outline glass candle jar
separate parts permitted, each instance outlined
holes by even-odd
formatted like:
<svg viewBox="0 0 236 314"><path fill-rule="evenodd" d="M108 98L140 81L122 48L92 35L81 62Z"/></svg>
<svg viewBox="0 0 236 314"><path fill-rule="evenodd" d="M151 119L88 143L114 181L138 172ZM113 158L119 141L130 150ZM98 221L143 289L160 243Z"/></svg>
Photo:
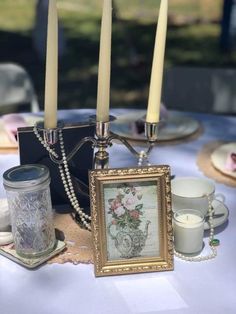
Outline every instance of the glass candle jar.
<svg viewBox="0 0 236 314"><path fill-rule="evenodd" d="M174 245L176 251L185 255L196 255L202 251L203 246L204 224L204 216L200 211L191 209L183 209L175 212L173 221L174 239Z"/></svg>
<svg viewBox="0 0 236 314"><path fill-rule="evenodd" d="M55 235L55 231L53 221L53 213L49 188L50 180L49 172L48 168L43 165L35 164L30 164L28 165L23 165L11 168L3 174L3 181L7 196L10 211L13 237L16 251L20 256L29 258L36 257L47 254L53 250L56 242Z"/></svg>

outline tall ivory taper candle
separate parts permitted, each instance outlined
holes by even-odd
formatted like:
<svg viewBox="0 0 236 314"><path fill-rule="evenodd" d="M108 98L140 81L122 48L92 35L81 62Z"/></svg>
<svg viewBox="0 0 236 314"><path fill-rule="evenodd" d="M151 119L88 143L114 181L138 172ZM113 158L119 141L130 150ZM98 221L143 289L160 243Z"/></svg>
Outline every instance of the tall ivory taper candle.
<svg viewBox="0 0 236 314"><path fill-rule="evenodd" d="M160 6L158 22L157 26L155 43L152 68L150 85L149 94L148 107L147 112L146 121L152 123L158 122L160 117L161 96L163 72L164 62L165 47L167 26L168 14L168 0L161 0L161 4Z"/></svg>
<svg viewBox="0 0 236 314"><path fill-rule="evenodd" d="M110 79L111 57L111 42L112 20L112 4L111 0L104 0L103 6L103 10L101 26L100 43L99 59L98 76L97 99L97 110L96 117L97 121L104 122L109 121L109 114L110 92Z"/></svg>
<svg viewBox="0 0 236 314"><path fill-rule="evenodd" d="M46 62L45 90L44 119L44 128L55 128L57 125L57 110L58 76L58 20L57 11L56 0L49 0L48 13L47 39Z"/></svg>

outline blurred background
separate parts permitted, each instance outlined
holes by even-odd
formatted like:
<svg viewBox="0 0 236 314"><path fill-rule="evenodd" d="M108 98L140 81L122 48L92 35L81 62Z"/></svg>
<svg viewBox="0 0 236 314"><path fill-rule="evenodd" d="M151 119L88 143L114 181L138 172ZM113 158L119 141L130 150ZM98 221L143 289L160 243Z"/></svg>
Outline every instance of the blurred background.
<svg viewBox="0 0 236 314"><path fill-rule="evenodd" d="M236 0L169 0L169 13L165 63L165 71L163 91L163 100L168 108L191 111L210 112L220 112L235 114L236 110L236 93L235 89L236 75ZM113 16L111 95L111 107L146 108L147 102L152 60L152 56L158 15L159 0L114 0ZM102 0L58 0L58 12L60 24L59 39L59 108L96 108L97 78L97 73ZM17 63L26 69L32 80L41 110L43 110L45 66L45 53L47 0L0 0L0 63ZM1 107L1 113L23 109Z"/></svg>

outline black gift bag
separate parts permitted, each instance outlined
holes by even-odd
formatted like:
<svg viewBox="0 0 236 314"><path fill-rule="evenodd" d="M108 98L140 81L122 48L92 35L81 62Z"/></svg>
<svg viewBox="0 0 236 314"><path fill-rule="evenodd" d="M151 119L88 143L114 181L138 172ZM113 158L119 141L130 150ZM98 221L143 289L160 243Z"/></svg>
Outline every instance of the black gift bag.
<svg viewBox="0 0 236 314"><path fill-rule="evenodd" d="M50 188L53 207L58 212L64 213L73 211L63 185L58 167L50 158L48 151L44 148L37 138L33 131L33 127L18 128L18 135L20 159L20 164L42 164L47 166L50 171L51 181ZM68 163L71 177L80 206L83 208L85 213L90 214L89 201L88 174L88 170L92 169L93 163L93 151L91 143L85 143L82 147L73 157ZM83 137L94 136L95 126L89 123L77 123L76 125L70 124L65 125L63 129L64 146L65 146L66 155L73 150L73 149ZM55 146L56 151L60 152L59 142Z"/></svg>

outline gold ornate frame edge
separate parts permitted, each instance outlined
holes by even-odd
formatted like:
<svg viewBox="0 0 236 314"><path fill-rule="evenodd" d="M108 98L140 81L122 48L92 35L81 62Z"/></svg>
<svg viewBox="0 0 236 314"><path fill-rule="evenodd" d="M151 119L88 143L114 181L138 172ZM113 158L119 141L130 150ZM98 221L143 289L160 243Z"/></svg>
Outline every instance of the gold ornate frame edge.
<svg viewBox="0 0 236 314"><path fill-rule="evenodd" d="M100 276L137 273L173 270L174 266L173 240L172 219L171 195L170 172L170 167L167 165L159 165L157 166L127 168L99 169L89 171L90 198L92 215L92 235L93 243L94 265L95 275ZM156 258L143 259L139 261L137 259L133 261L127 260L106 265L104 255L103 257L105 239L104 237L104 233L99 222L99 212L104 211L101 207L101 192L102 194L101 182L114 179L118 177L143 176L152 177L155 175L161 179L160 189L161 201L161 213L162 217L161 221L162 239L161 238L163 249L163 260Z"/></svg>

